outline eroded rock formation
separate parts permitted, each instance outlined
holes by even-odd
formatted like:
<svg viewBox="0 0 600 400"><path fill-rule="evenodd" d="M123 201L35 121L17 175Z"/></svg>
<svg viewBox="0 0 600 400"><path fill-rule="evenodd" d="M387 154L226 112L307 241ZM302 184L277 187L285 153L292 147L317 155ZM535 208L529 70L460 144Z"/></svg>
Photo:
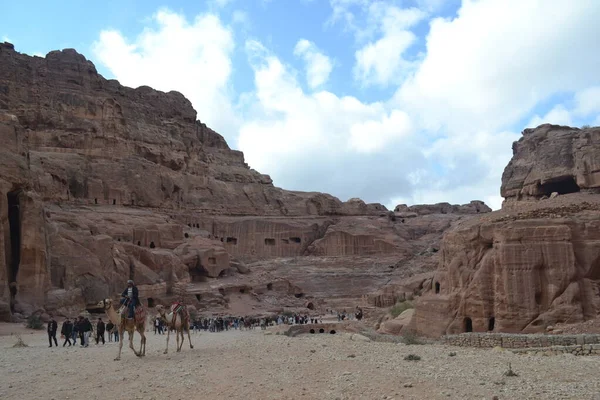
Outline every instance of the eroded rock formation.
<svg viewBox="0 0 600 400"><path fill-rule="evenodd" d="M552 193L565 194L578 192L582 190L590 190L596 193L600 192L600 127L583 129L545 124L533 129L524 129L522 138L513 144L513 157L504 171L502 178L501 194L507 201L531 199L539 199L543 197L549 197Z"/></svg>
<svg viewBox="0 0 600 400"><path fill-rule="evenodd" d="M521 139L513 145L514 155L503 174L502 194L507 198L503 209L456 225L447 231L442 242L440 263L427 294L418 300L415 321L418 332L432 336L470 331L539 332L558 322L575 323L596 317L600 309L600 196L593 190L599 186L600 128L581 129L543 125L533 130L525 130ZM550 198L543 197L555 192L561 193Z"/></svg>
<svg viewBox="0 0 600 400"><path fill-rule="evenodd" d="M418 218L403 219L379 204L367 204L357 198L344 202L328 194L286 191L274 186L270 177L248 168L242 153L229 148L223 137L196 119L196 112L184 96L176 92L163 93L144 86L133 89L103 78L86 58L72 49L51 52L44 58L18 54L10 43L0 45L0 176L0 319L41 309L65 315L96 304L98 300L121 292L126 280L133 277L140 288L142 300L150 307L186 292L190 303L200 311L228 310L243 313L320 305L330 300L344 306L388 285L395 285L407 275L431 269L431 263L415 263L418 257L435 258L442 232L460 219L490 210L478 201L466 206L445 206L419 209Z"/></svg>

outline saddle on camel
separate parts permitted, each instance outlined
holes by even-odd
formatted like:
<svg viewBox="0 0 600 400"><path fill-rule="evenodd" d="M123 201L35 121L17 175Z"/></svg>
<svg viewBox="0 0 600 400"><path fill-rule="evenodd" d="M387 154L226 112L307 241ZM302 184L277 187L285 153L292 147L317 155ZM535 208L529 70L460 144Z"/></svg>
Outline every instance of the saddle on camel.
<svg viewBox="0 0 600 400"><path fill-rule="evenodd" d="M168 345L171 329L176 331L177 348L176 346L177 352L181 351L184 341L184 329L187 333L190 346L193 350L193 346L191 342L190 332L190 316L187 307L183 301L177 301L171 305L168 314L164 306L160 305L156 307L160 317L167 325L167 336L166 347L164 354L168 354Z"/></svg>
<svg viewBox="0 0 600 400"><path fill-rule="evenodd" d="M120 302L120 308L117 312L113 307L111 299L102 300L98 305L104 309L111 322L117 327L120 336L118 356L114 359L119 361L121 354L124 339L124 332L128 332L129 338L129 346L136 356L141 357L145 356L146 340L145 334L146 316L146 312L144 307L139 303L138 292L133 281L129 280L127 289L122 294L122 298ZM139 351L135 350L133 344L134 331L140 334L141 339Z"/></svg>

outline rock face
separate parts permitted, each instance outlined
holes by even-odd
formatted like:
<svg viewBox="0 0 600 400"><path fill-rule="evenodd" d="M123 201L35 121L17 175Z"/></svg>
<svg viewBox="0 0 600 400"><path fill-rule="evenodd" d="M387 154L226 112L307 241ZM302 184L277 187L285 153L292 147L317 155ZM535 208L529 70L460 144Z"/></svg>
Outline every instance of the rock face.
<svg viewBox="0 0 600 400"><path fill-rule="evenodd" d="M456 214L444 216L447 208L434 207L408 222L388 211L382 204L367 204L357 198L344 202L328 194L286 191L274 186L270 177L248 168L242 153L229 148L223 137L196 119L196 112L184 96L176 92L165 93L146 87L128 88L100 76L91 62L74 50L52 51L44 58L19 54L10 43L0 44L0 272L0 319L8 320L13 313L28 314L41 308L64 315L97 304L97 300L118 294L129 277L136 281L143 301L150 307L186 293L191 304L201 311L235 310L246 313L319 304L325 299L336 298L350 303L406 275L397 266L399 262L408 262L439 242L442 232L465 215L488 211L485 205L475 202ZM423 272L423 266L414 265L415 272ZM318 265L330 265L326 274ZM383 257L383 261L373 264L374 257Z"/></svg>
<svg viewBox="0 0 600 400"><path fill-rule="evenodd" d="M565 194L578 192L582 190L600 190L600 127L581 129L546 124L533 129L527 129L523 131L523 137L513 144L513 157L503 173L502 180L501 194L508 201L532 199L538 199L551 196L552 193Z"/></svg>
<svg viewBox="0 0 600 400"><path fill-rule="evenodd" d="M432 336L473 331L522 332L527 333L540 332L557 323L577 323L597 317L600 308L600 196L593 190L600 185L600 128L581 129L543 125L535 129L524 131L523 137L513 145L514 155L503 175L502 193L506 198L503 209L456 225L446 232L442 243L440 263L427 294L417 301L415 323L420 333ZM559 196L542 197L558 191Z"/></svg>

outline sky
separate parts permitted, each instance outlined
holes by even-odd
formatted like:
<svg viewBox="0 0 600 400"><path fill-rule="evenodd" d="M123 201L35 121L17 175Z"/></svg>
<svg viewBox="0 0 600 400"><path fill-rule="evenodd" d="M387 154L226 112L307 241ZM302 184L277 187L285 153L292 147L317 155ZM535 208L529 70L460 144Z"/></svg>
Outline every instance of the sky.
<svg viewBox="0 0 600 400"><path fill-rule="evenodd" d="M286 189L332 193L343 201L356 197L388 206L446 202L457 204L482 199L495 210L501 207L500 189L502 172L512 155L512 143L520 138L523 129L547 123L575 126L600 124L600 2L596 0L313 0L108 0L101 2L66 0L60 2L0 0L0 40L12 42L18 52L43 56L54 49L75 48L93 62L101 74L131 87L147 85L163 91L178 90L191 100L200 120L223 135L231 147L242 151L249 166L272 177L276 186Z"/></svg>

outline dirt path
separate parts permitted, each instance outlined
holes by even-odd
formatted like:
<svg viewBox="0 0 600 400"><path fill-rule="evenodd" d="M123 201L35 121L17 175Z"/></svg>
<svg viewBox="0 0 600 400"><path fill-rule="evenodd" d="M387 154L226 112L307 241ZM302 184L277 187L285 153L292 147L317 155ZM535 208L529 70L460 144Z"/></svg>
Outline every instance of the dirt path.
<svg viewBox="0 0 600 400"><path fill-rule="evenodd" d="M147 356L138 360L125 345L121 362L113 362L117 349L115 343L87 348L48 348L45 333L23 334L23 338L30 348L11 348L17 339L13 336L0 336L0 399L11 399L104 399L301 399L491 399L495 394L500 399L600 399L600 382L594 378L600 368L600 357L584 357L566 356L540 357L485 350L452 348L439 345L415 346L353 341L345 334L319 334L293 338L277 335L265 335L258 330L253 332L202 333L192 335L194 350L185 344L182 353L162 354L165 337L148 333ZM502 376L509 362L520 377L509 378ZM403 357L412 353L421 356L421 361L405 361ZM451 351L457 352L457 356L449 357Z"/></svg>

